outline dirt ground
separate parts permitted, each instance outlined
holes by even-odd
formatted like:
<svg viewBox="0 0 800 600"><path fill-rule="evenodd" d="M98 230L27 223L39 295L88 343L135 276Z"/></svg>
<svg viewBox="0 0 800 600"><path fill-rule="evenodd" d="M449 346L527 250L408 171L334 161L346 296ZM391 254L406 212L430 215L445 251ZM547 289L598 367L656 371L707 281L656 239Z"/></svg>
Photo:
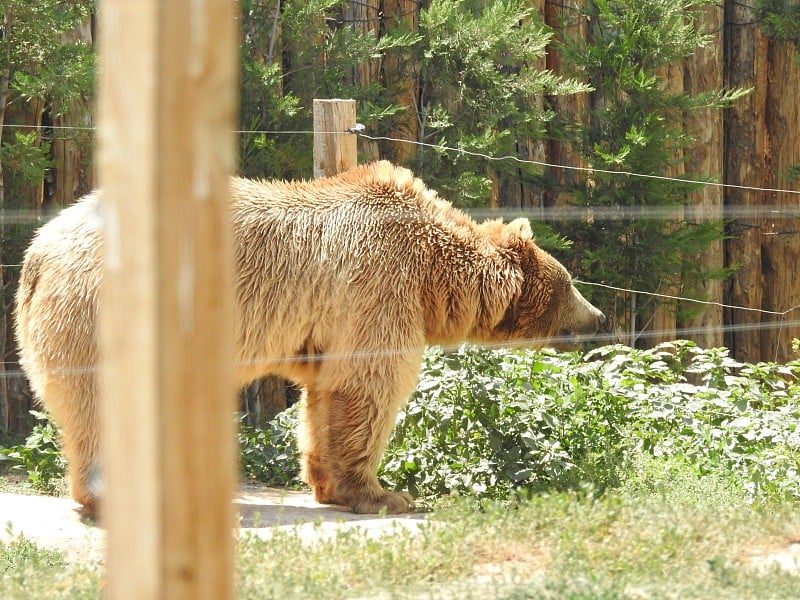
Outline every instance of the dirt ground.
<svg viewBox="0 0 800 600"><path fill-rule="evenodd" d="M310 493L243 485L234 501L239 514L241 533L248 532L267 538L277 529L287 528L297 530L302 538L310 541L344 528L361 528L370 535L379 536L399 526L413 530L424 522L424 515L417 513L387 517L354 514L341 507L322 505L313 501ZM100 526L85 522L77 511L78 505L68 498L17 494L0 491L0 539L5 540L21 535L42 547L62 550L71 561L103 563L105 532Z"/></svg>
<svg viewBox="0 0 800 600"><path fill-rule="evenodd" d="M373 515L356 515L341 507L322 505L313 501L310 493L248 485L242 485L234 502L239 514L240 531L268 538L278 529L293 529L308 543L346 528L359 528L371 536L379 536L403 527L413 531L426 521L426 515L419 513L387 517L377 517ZM72 561L102 564L104 560L105 531L100 526L85 522L77 511L78 505L68 498L0 492L0 541L21 535L42 547L60 550ZM769 548L754 548L741 557L746 564L757 569L779 569L800 575L800 541Z"/></svg>

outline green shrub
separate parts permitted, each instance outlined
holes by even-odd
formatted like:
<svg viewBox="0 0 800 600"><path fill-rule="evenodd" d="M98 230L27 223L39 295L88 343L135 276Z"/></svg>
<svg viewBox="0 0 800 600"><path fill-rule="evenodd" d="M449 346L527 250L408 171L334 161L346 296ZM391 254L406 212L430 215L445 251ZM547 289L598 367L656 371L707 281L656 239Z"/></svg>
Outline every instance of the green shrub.
<svg viewBox="0 0 800 600"><path fill-rule="evenodd" d="M426 355L417 391L398 417L395 435L386 452L380 475L387 486L410 490L423 498L452 493L502 499L538 491L592 488L596 492L647 477L642 465L660 461L704 477L713 477L746 494L750 501L767 502L800 499L800 411L797 378L799 363L747 365L733 360L726 349L699 349L692 342L676 341L646 351L611 345L587 353L521 352L465 348L449 353L431 349ZM261 438L254 433L242 453L256 457L245 471L270 484L297 483L298 464L294 436L296 412L282 415ZM278 441L278 450L255 448L274 439Z"/></svg>
<svg viewBox="0 0 800 600"><path fill-rule="evenodd" d="M603 347L585 355L461 349L454 353L430 352L416 393L399 418L396 436L388 451L381 476L393 487L407 488L425 497L455 492L499 499L520 491L561 490L589 486L600 491L635 476L641 455L669 461L679 460L698 475L720 477L745 490L751 500L764 502L800 499L800 444L797 363L744 365L733 360L725 349L700 350L692 342L680 341L641 351L622 346Z"/></svg>
<svg viewBox="0 0 800 600"><path fill-rule="evenodd" d="M625 443L619 423L625 420L626 401L606 393L594 365L582 363L578 354L532 353L470 349L464 348L449 354L433 351L428 354L417 392L400 416L395 437L387 453L381 476L391 485L424 496L434 496L454 492L503 499L516 490L567 489L589 480L601 488L616 484L623 464Z"/></svg>
<svg viewBox="0 0 800 600"><path fill-rule="evenodd" d="M30 411L39 421L27 438L25 444L0 449L0 462L8 463L12 471L24 472L34 488L48 492L53 492L57 487L57 482L61 480L65 473L66 462L60 453L59 439L59 433L56 427L44 412Z"/></svg>
<svg viewBox="0 0 800 600"><path fill-rule="evenodd" d="M297 405L277 415L265 429L259 429L248 426L242 426L239 433L240 455L240 466L244 475L272 485L289 486L300 486L299 478L300 468L296 434L297 420Z"/></svg>
<svg viewBox="0 0 800 600"><path fill-rule="evenodd" d="M710 478L720 490L741 491L750 501L764 504L800 501L800 362L745 364L735 361L724 348L702 350L691 342L677 340L646 351L611 345L584 354L476 349L465 347L446 353L436 349L426 352L418 389L398 417L395 435L386 451L380 477L390 487L410 490L424 499L453 493L501 500L543 491L592 489L594 494L622 485L656 490L667 479L680 476ZM243 427L239 436L242 473L270 485L299 486L299 455L296 438L297 406L278 415L265 430ZM0 450L0 457L26 473L35 486L45 489L63 474L64 464L57 450L57 431L42 413L35 413L42 421L23 445Z"/></svg>

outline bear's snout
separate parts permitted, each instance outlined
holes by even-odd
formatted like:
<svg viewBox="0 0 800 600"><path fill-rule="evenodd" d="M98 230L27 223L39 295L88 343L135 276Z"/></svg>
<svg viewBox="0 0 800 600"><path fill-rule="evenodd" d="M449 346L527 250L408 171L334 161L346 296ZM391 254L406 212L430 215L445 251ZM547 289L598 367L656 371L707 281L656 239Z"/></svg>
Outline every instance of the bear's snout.
<svg viewBox="0 0 800 600"><path fill-rule="evenodd" d="M567 321L564 329L575 335L591 335L597 333L606 321L606 317L604 313L589 302L583 296L573 285L571 289L573 311L565 316Z"/></svg>

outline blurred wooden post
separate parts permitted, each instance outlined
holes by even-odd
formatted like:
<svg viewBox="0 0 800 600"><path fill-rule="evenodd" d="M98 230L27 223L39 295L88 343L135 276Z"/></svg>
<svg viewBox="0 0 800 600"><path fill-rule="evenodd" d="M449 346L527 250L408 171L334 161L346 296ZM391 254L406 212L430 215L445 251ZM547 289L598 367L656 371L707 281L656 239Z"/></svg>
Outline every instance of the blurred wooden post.
<svg viewBox="0 0 800 600"><path fill-rule="evenodd" d="M108 596L113 599L229 599L233 597L233 496L237 472L235 466L231 248L229 228L229 177L234 167L234 138L237 83L237 33L235 0L135 0L101 0L99 10L101 65L99 135L106 264L100 330L104 492L100 520L108 528Z"/></svg>
<svg viewBox="0 0 800 600"><path fill-rule="evenodd" d="M350 169L357 165L357 135L346 132L356 126L356 105L355 100L330 99L326 100L314 99L313 104L314 143L313 150L314 172L315 178L332 176Z"/></svg>

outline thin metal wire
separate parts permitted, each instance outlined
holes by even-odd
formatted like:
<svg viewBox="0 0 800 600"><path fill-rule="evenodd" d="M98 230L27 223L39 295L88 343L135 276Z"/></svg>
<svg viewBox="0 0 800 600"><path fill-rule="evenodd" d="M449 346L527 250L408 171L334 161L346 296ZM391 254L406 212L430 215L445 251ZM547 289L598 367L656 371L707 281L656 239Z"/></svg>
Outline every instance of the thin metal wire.
<svg viewBox="0 0 800 600"><path fill-rule="evenodd" d="M606 284L584 281L576 278L575 283L591 286L600 287L617 291L651 296L680 301L716 306L729 309L748 311L779 316L784 316L788 313L798 309L800 305L798 305L783 311L775 311L763 309L725 304L720 302L703 300L660 293L651 292L647 292L614 286Z"/></svg>
<svg viewBox="0 0 800 600"><path fill-rule="evenodd" d="M521 163L586 172L628 176L762 192L800 194L798 190L754 187L670 177L565 165L524 159L509 155L498 157L458 148L384 136L373 136L363 133L363 126L359 125L347 131L318 132L305 130L236 130L240 134L354 134L374 141L381 140L413 144L439 150L470 155L493 161L511 160ZM669 333L679 337L697 333L722 330L726 332L755 329L778 329L781 334L785 325L800 325L800 321L786 321L785 316L792 311L799 309L800 305L781 311L731 305L718 302L624 288L600 283L576 280L576 284L600 287L626 293L632 293L679 301L709 305L782 317L779 323L766 323L737 325L733 324L714 327L638 332L638 338L657 338ZM623 208L599 207L582 208L566 207L535 209L538 214L546 214L551 218L584 218L588 215L595 219L678 218L683 208L645 207L627 207ZM759 206L755 207L723 207L723 215L710 215L709 220L735 217L766 218L800 218L800 208L796 211L784 206ZM29 211L25 213L3 214L1 218L6 222L22 222L22 218L40 220L41 216ZM509 344L489 344L488 347L523 347L540 344L546 341L531 339ZM354 358L370 356L380 352L388 354L404 353L408 351L385 350L366 353L352 353L338 358ZM259 359L246 365L283 363L294 359L289 357ZM617 342L619 338L615 333L592 337L597 341ZM485 213L491 216L512 213L529 214L529 212L511 209L507 211L492 210ZM50 126L41 128L57 129L94 130L95 127ZM7 124L6 127L37 128L37 126ZM83 372L94 367L76 367L75 375ZM572 341L564 339L548 339L548 343ZM295 360L314 361L314 357L302 357ZM8 268L18 268L23 265L1 265ZM325 359L333 358L328 354Z"/></svg>
<svg viewBox="0 0 800 600"><path fill-rule="evenodd" d="M362 133L356 133L361 137L374 141L388 141L412 144L429 148L473 156L492 161L502 161L509 160L524 164L591 173L598 173L634 177L657 180L711 186L715 187L774 193L784 193L800 195L800 190L792 190L777 188L767 188L680 178L665 176L596 168L575 166L525 159L511 155L506 155L497 157L474 151L448 146L384 136L373 136Z"/></svg>
<svg viewBox="0 0 800 600"><path fill-rule="evenodd" d="M497 157L483 153L449 146L386 136L373 136L363 132L363 124L345 131L282 130L233 130L237 134L295 135L334 134L353 134L374 141L387 141L410 144L428 148L468 155L495 162L509 160L524 164L582 172L632 177L699 185L758 192L795 194L800 196L800 190L761 187L682 178L632 172L562 164L526 159L511 155L506 155ZM97 127L89 126L42 126L18 124L4 124L4 127L15 128L94 131Z"/></svg>

